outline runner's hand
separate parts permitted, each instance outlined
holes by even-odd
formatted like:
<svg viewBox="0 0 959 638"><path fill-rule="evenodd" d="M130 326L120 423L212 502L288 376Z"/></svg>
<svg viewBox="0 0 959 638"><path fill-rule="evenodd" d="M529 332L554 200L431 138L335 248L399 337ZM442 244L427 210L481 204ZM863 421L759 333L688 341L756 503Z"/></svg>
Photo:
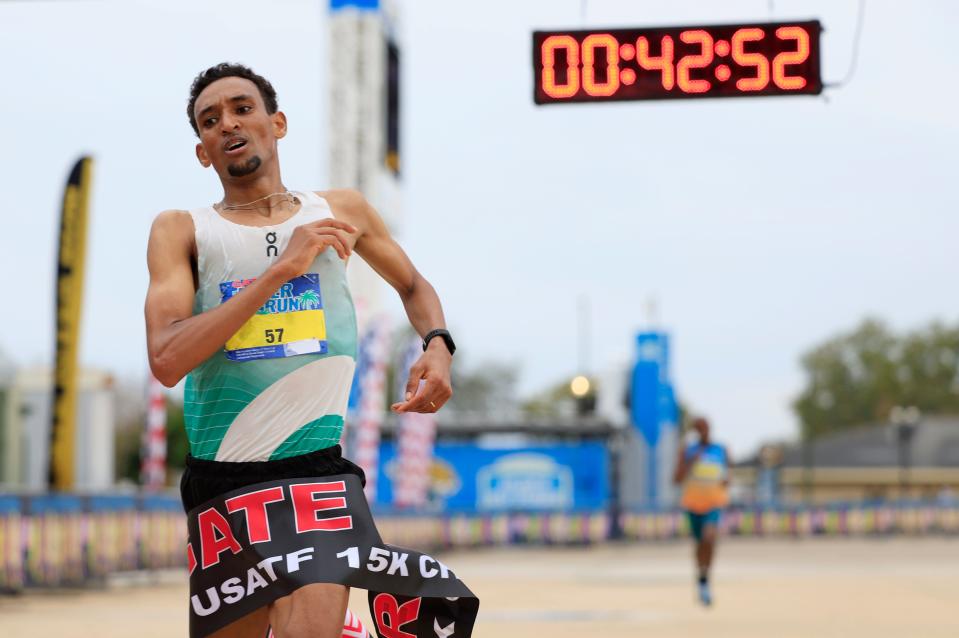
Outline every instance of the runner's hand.
<svg viewBox="0 0 959 638"><path fill-rule="evenodd" d="M450 372L452 358L441 339L432 340L430 346L411 368L405 394L405 401L395 403L390 407L394 412L403 413L409 412L428 413L435 413L447 402L452 395Z"/></svg>
<svg viewBox="0 0 959 638"><path fill-rule="evenodd" d="M357 229L351 225L336 219L329 218L302 225L294 229L289 243L275 265L291 278L302 275L309 271L315 258L326 248L331 247L335 250L341 259L345 260L351 255L356 239Z"/></svg>

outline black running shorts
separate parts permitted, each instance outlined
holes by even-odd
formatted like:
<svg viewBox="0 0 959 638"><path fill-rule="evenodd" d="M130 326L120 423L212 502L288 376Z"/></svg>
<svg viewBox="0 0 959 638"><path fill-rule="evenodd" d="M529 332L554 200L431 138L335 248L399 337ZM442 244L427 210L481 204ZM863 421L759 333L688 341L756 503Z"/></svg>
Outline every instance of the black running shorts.
<svg viewBox="0 0 959 638"><path fill-rule="evenodd" d="M365 474L361 468L342 456L342 451L339 444L331 447L301 455L276 460L245 462L226 462L198 459L188 454L186 465L180 484L181 498L186 512L218 496L236 489L272 480L321 477L342 474L356 474L365 486Z"/></svg>

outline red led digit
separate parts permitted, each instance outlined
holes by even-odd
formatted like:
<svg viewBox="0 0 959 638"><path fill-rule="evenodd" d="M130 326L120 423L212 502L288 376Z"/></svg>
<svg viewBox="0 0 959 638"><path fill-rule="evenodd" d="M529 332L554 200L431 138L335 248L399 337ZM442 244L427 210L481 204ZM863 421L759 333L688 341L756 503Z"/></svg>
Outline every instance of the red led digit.
<svg viewBox="0 0 959 638"><path fill-rule="evenodd" d="M740 91L758 91L766 88L769 82L769 61L765 56L759 53L746 53L744 47L746 42L761 41L765 36L765 32L759 28L744 28L735 32L732 38L732 57L737 64L743 67L752 66L756 68L756 76L751 78L744 78L737 80L736 85Z"/></svg>
<svg viewBox="0 0 959 638"><path fill-rule="evenodd" d="M810 53L809 33L801 27L795 26L781 27L776 30L776 36L782 40L795 40L797 44L797 50L792 52L782 52L774 58L772 68L773 82L780 88L786 90L796 90L804 88L807 83L805 78L797 76L786 76L785 66L792 64L799 64L806 61Z"/></svg>
<svg viewBox="0 0 959 638"><path fill-rule="evenodd" d="M591 34L585 38L582 44L583 73L582 80L583 88L590 96L611 96L620 88L619 63L619 42L610 34ZM605 83L597 83L595 79L596 73L595 69L596 53L596 48L605 48L607 61L607 79Z"/></svg>
<svg viewBox="0 0 959 638"><path fill-rule="evenodd" d="M542 58L543 62L542 83L543 91L552 98L568 98L574 96L580 89L579 64L579 44L573 37L566 35L555 35L547 38L542 45ZM556 83L555 54L557 49L565 49L567 54L567 81L565 85L560 85Z"/></svg>
<svg viewBox="0 0 959 638"><path fill-rule="evenodd" d="M675 84L674 57L674 43L672 37L665 35L661 41L661 56L652 58L649 54L649 43L646 37L638 37L637 42L637 61L642 68L648 70L660 70L662 75L662 85L665 90L672 90Z"/></svg>
<svg viewBox="0 0 959 638"><path fill-rule="evenodd" d="M714 54L713 49L713 38L707 31L700 29L681 32L680 39L685 43L690 44L699 43L701 47L701 53L697 55L687 55L680 59L677 65L677 82L680 89L687 93L705 93L711 88L711 83L706 79L694 80L690 78L690 69L694 69L706 67L712 62Z"/></svg>

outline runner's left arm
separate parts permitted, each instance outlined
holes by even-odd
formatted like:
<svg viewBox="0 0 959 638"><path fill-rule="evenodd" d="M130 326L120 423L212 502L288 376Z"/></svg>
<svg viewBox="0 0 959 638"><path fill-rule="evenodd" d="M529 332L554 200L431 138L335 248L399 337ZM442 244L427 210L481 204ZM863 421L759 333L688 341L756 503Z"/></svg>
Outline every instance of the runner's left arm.
<svg viewBox="0 0 959 638"><path fill-rule="evenodd" d="M412 326L421 337L431 330L446 327L444 315L438 295L432 286L416 269L405 252L394 240L381 217L359 192L346 190L322 192L336 214L359 229L355 250L373 269L398 292ZM392 409L397 412L435 412L445 404L452 395L450 372L452 357L443 339L433 339L424 353L411 367L404 401L393 404Z"/></svg>

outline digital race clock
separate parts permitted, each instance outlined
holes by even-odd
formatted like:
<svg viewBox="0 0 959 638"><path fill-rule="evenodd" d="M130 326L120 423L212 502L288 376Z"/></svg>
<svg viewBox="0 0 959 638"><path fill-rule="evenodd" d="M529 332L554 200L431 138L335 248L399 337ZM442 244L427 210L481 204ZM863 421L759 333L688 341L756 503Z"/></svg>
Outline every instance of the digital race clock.
<svg viewBox="0 0 959 638"><path fill-rule="evenodd" d="M819 40L821 25L818 21L710 26L533 32L534 100L537 104L598 101L808 94L819 94L822 90Z"/></svg>

